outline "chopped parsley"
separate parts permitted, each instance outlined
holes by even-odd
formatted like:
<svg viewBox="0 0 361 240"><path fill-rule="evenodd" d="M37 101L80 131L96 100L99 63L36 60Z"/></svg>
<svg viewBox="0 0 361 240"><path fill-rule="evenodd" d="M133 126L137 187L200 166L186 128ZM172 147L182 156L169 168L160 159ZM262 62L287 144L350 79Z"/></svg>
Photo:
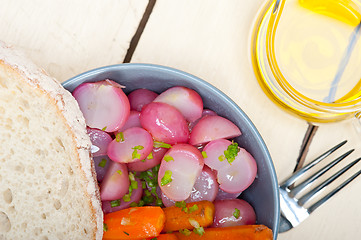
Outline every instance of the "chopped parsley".
<svg viewBox="0 0 361 240"><path fill-rule="evenodd" d="M140 145L136 146L132 148L134 150L132 154L132 159L138 159L142 156L138 153L138 150L140 150L144 149L144 147Z"/></svg>
<svg viewBox="0 0 361 240"><path fill-rule="evenodd" d="M153 143L153 147L157 148L161 147L159 148L171 148L171 145L163 142L158 141L154 141Z"/></svg>
<svg viewBox="0 0 361 240"><path fill-rule="evenodd" d="M187 209L190 210L187 212L191 213L198 210L199 208L197 204L195 204Z"/></svg>
<svg viewBox="0 0 361 240"><path fill-rule="evenodd" d="M104 158L102 158L98 165L100 167L104 168L107 162L108 161Z"/></svg>
<svg viewBox="0 0 361 240"><path fill-rule="evenodd" d="M188 236L192 233L191 232L189 229L180 229L179 232L184 235L187 236Z"/></svg>
<svg viewBox="0 0 361 240"><path fill-rule="evenodd" d="M111 207L115 207L120 206L120 200L119 199L117 200L110 201Z"/></svg>
<svg viewBox="0 0 361 240"><path fill-rule="evenodd" d="M198 227L196 228L195 229L194 227L193 232L201 236L205 233L204 228L202 227Z"/></svg>
<svg viewBox="0 0 361 240"><path fill-rule="evenodd" d="M233 213L233 216L237 219L239 219L240 215L240 210L236 208L235 209Z"/></svg>
<svg viewBox="0 0 361 240"><path fill-rule="evenodd" d="M103 223L103 230L104 232L108 231L108 227L107 224Z"/></svg>
<svg viewBox="0 0 361 240"><path fill-rule="evenodd" d="M172 177L171 179L172 173L172 171L168 170L166 170L164 175L161 180L161 186L164 186L170 183L171 181L172 183Z"/></svg>
<svg viewBox="0 0 361 240"><path fill-rule="evenodd" d="M204 151L201 152L201 153L203 157L203 158L207 158L207 153Z"/></svg>
<svg viewBox="0 0 361 240"><path fill-rule="evenodd" d="M103 129L102 127L102 131L106 131L107 127L106 125Z"/></svg>
<svg viewBox="0 0 361 240"><path fill-rule="evenodd" d="M235 159L235 158L238 154L240 150L239 146L238 148L238 144L239 143L231 141L233 142L228 146L227 150L224 151L224 155L228 162L229 163L231 164Z"/></svg>
<svg viewBox="0 0 361 240"><path fill-rule="evenodd" d="M147 157L147 159L153 159L153 153L151 151L150 153Z"/></svg>
<svg viewBox="0 0 361 240"><path fill-rule="evenodd" d="M124 140L124 136L123 132L118 132L116 135L115 140L116 138L116 142L123 142Z"/></svg>
<svg viewBox="0 0 361 240"><path fill-rule="evenodd" d="M128 202L131 201L130 196L130 194L125 194L122 199L123 199L124 202Z"/></svg>
<svg viewBox="0 0 361 240"><path fill-rule="evenodd" d="M174 158L169 155L165 155L163 158L166 162L173 161L174 161Z"/></svg>
<svg viewBox="0 0 361 240"><path fill-rule="evenodd" d="M120 170L115 171L120 175L122 175L122 171Z"/></svg>

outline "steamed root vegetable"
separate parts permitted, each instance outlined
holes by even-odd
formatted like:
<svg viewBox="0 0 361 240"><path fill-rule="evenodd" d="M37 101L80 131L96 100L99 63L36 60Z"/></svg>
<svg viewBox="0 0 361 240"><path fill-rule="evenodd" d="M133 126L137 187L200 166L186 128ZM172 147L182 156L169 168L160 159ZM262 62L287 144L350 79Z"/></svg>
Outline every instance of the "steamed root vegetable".
<svg viewBox="0 0 361 240"><path fill-rule="evenodd" d="M161 234L158 236L154 238L148 238L145 240L178 240L177 236L175 234L171 233L164 233L166 234Z"/></svg>
<svg viewBox="0 0 361 240"><path fill-rule="evenodd" d="M167 143L169 144L184 143L188 142L189 138L189 131L188 127L187 122L181 113L174 107L168 104L159 102L152 102L143 107L140 117L140 121L143 128L150 132L154 139L158 141Z"/></svg>
<svg viewBox="0 0 361 240"><path fill-rule="evenodd" d="M204 144L213 140L222 138L226 139L230 139L241 135L240 129L233 123L229 120L223 117L219 116L206 116L201 118L198 123L194 126L190 135L189 143L193 145L199 145Z"/></svg>
<svg viewBox="0 0 361 240"><path fill-rule="evenodd" d="M253 208L249 203L244 200L240 199L228 199L226 200L214 201L215 211L214 221L211 227L227 227L243 225L252 225L256 223L256 216L255 212Z"/></svg>
<svg viewBox="0 0 361 240"><path fill-rule="evenodd" d="M163 211L160 207L155 207L149 206L147 207L139 207L129 208L122 210L110 213L104 215L104 231L103 240L116 240L139 239L150 238L158 236L162 230L164 226L165 219L165 215Z"/></svg>
<svg viewBox="0 0 361 240"><path fill-rule="evenodd" d="M116 134L122 132L129 128L136 127L141 127L140 120L140 112L132 110L131 110L128 118L124 125L118 130L113 134Z"/></svg>
<svg viewBox="0 0 361 240"><path fill-rule="evenodd" d="M158 94L150 90L146 89L137 89L128 94L128 97L130 104L131 109L140 112L145 105L152 102L158 95Z"/></svg>
<svg viewBox="0 0 361 240"><path fill-rule="evenodd" d="M158 175L158 183L163 193L169 198L175 201L182 201L188 198L190 195L195 182L200 175L204 165L202 154L200 153L198 149L188 144L177 144L167 151L162 159Z"/></svg>
<svg viewBox="0 0 361 240"><path fill-rule="evenodd" d="M166 103L173 106L182 113L182 114L188 122L194 121L201 117L203 108L203 102L201 96L195 91L191 89L185 87L179 86L175 86L177 87L172 87L163 92L158 96L154 100L154 102L161 102Z"/></svg>
<svg viewBox="0 0 361 240"><path fill-rule="evenodd" d="M93 83L84 83L78 86L72 93L74 97L78 102L80 108L85 118L87 126L103 130L107 132L114 132L123 126L129 115L130 109L129 100L122 90L122 86L110 80L105 80Z"/></svg>
<svg viewBox="0 0 361 240"><path fill-rule="evenodd" d="M101 156L106 155L107 151L107 148L109 144L112 140L112 138L108 133L98 129L87 128L87 134L89 135L92 145L92 151L93 157Z"/></svg>
<svg viewBox="0 0 361 240"><path fill-rule="evenodd" d="M242 192L241 190L241 192L233 193L228 193L219 188L218 187L218 192L216 196L215 200L220 200L231 199L235 199L239 197Z"/></svg>
<svg viewBox="0 0 361 240"><path fill-rule="evenodd" d="M121 163L111 162L104 178L100 186L100 196L102 201L119 199L121 198L128 192L130 183L129 178L128 171L126 165Z"/></svg>
<svg viewBox="0 0 361 240"><path fill-rule="evenodd" d="M126 129L126 130L117 134L115 139L109 144L107 153L110 159L116 162L124 163L135 162L143 159L147 157L151 152L153 148L153 140L151 135L147 131L142 128L136 127Z"/></svg>
<svg viewBox="0 0 361 240"><path fill-rule="evenodd" d="M142 185L141 181L137 178L133 179L135 180L130 180L131 182L130 186L128 191L122 198L111 201L102 201L102 209L104 213L109 213L121 210L130 207L132 203L136 203L140 201L143 193Z"/></svg>
<svg viewBox="0 0 361 240"><path fill-rule="evenodd" d="M207 156L204 160L205 164L212 169L217 171L217 180L220 185L218 186L224 191L230 193L238 193L244 190L250 186L254 180L256 176L257 172L257 167L255 159L244 149L239 147L237 143L232 143L231 141L224 139L218 139L208 143L203 149Z"/></svg>
<svg viewBox="0 0 361 240"><path fill-rule="evenodd" d="M219 187L217 182L216 175L209 167L205 166L204 166L202 171L200 175L197 179L192 189L192 191L190 195L185 201L186 203L204 201L208 201L213 202L215 199L217 195ZM176 202L170 199L163 193L161 193L161 195L164 206L169 207L174 205L175 203Z"/></svg>
<svg viewBox="0 0 361 240"><path fill-rule="evenodd" d="M204 228L211 225L213 223L214 213L215 211L213 203L208 201L202 201L200 202L191 203L185 204L180 204L176 206L168 207L163 209L166 217L165 226L164 224L163 232L173 231L177 231L185 229L193 229L195 224L200 225L198 226Z"/></svg>
<svg viewBox="0 0 361 240"><path fill-rule="evenodd" d="M272 230L267 227L263 225L244 225L242 226L231 227L219 228L206 228L203 235L199 235L193 232L188 235L183 234L178 232L174 234L176 234L179 240L200 240L204 239L211 240L243 240L241 239L250 240L273 240L273 235Z"/></svg>
<svg viewBox="0 0 361 240"><path fill-rule="evenodd" d="M196 120L189 123L189 128L191 132L193 128L196 124L197 124L202 117L209 116L216 116L217 114L217 113L209 109L203 109L201 117L197 119Z"/></svg>

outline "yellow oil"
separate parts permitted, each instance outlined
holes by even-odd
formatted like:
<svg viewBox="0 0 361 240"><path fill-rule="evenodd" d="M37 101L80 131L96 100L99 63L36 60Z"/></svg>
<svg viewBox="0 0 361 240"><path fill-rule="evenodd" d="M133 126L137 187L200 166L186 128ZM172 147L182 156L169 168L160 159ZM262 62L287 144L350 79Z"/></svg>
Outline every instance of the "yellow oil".
<svg viewBox="0 0 361 240"><path fill-rule="evenodd" d="M346 117L343 112L326 114L306 109L314 106L332 108L332 103L341 106L356 103L361 100L361 42L353 35L361 20L360 9L361 2L348 0L281 0L276 13L275 8L276 0L270 2L262 12L255 30L253 42L253 64L256 75L263 89L272 100L282 107L309 121L324 122L342 119ZM352 51L348 51L352 37L354 37ZM306 102L307 107L298 107L297 104L303 104ZM287 93L288 97L281 97Z"/></svg>

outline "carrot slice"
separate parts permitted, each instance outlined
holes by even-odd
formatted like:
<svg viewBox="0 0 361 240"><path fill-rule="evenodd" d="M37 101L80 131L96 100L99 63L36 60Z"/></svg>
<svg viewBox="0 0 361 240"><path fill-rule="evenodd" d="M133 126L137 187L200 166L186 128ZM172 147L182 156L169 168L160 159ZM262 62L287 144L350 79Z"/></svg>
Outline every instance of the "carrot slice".
<svg viewBox="0 0 361 240"><path fill-rule="evenodd" d="M147 238L147 240L178 240L177 236L176 235L172 233L167 233L169 234L160 234L159 236L152 238Z"/></svg>
<svg viewBox="0 0 361 240"><path fill-rule="evenodd" d="M175 233L179 240L196 240L200 239L215 240L266 240L272 240L273 238L272 230L267 227L263 225L243 225L241 226L230 227L218 228L205 228L205 233L201 236L193 232L192 232L187 236L179 232Z"/></svg>
<svg viewBox="0 0 361 240"><path fill-rule="evenodd" d="M214 213L215 211L213 203L208 201L201 201L199 202L189 203L184 206L178 207L180 206L176 206L168 207L163 209L166 217L165 225L162 232L177 231L183 229L193 229L192 222L197 222L200 227L205 227L209 226L213 223Z"/></svg>
<svg viewBox="0 0 361 240"><path fill-rule="evenodd" d="M163 210L159 207L148 206L146 207L139 207L129 208L104 215L104 224L105 232L104 230L103 240L114 240L141 239L154 237L158 236L163 228L165 220L165 216Z"/></svg>

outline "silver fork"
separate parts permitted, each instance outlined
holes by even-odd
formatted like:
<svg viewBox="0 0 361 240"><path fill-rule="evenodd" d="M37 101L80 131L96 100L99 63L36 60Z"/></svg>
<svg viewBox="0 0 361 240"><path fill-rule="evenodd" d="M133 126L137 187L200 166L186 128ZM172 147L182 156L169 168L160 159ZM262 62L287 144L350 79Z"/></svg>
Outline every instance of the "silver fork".
<svg viewBox="0 0 361 240"><path fill-rule="evenodd" d="M354 149L350 150L329 163L324 167L302 182L296 185L294 183L301 177L308 173L310 169L345 144L348 141L343 141L323 154L302 168L297 171L290 177L281 183L279 187L281 216L279 230L280 233L290 230L298 225L308 217L316 209L344 187L359 175L361 174L361 170L355 173L341 184L319 200L307 208L303 206L328 185L361 160L361 158L356 159L314 188L300 197L297 197L300 193L309 188L312 183L334 166L354 151Z"/></svg>

